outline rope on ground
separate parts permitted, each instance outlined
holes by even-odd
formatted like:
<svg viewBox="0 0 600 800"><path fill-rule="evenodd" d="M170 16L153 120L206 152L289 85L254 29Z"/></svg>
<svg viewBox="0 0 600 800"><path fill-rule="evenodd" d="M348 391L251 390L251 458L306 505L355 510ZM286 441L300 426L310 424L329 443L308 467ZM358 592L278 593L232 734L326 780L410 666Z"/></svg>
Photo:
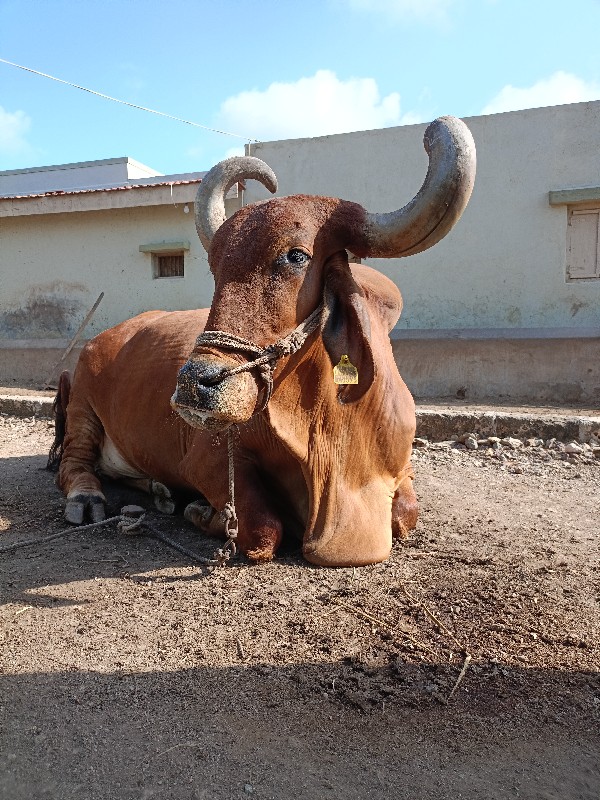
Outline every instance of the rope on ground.
<svg viewBox="0 0 600 800"><path fill-rule="evenodd" d="M466 646L457 639L457 638L439 618L427 607L423 601L413 596L408 590L402 581L399 581L399 586L411 603L422 609L426 616L444 633L450 638L461 651L464 658L462 667L453 687L444 702L446 705L455 693L463 679L465 675L472 658Z"/></svg>
<svg viewBox="0 0 600 800"><path fill-rule="evenodd" d="M43 546L53 541L72 533L79 533L117 522L117 530L124 535L148 535L160 541L198 563L208 566L218 566L228 561L231 555L228 551L225 558L222 554L227 547L229 540L224 547L217 550L212 559L201 556L176 542L156 528L146 519L146 515L143 509L139 507L126 506L122 509L121 514L93 523L70 527L49 536L18 542L8 546L0 547L0 553L14 552L22 548L30 547L38 545ZM235 545L232 541L233 549L235 555ZM138 511L133 511L134 507Z"/></svg>
<svg viewBox="0 0 600 800"><path fill-rule="evenodd" d="M0 547L0 553L15 551L22 548L37 545L44 545L71 533L89 530L95 528L114 522L121 519L121 514L101 521L89 524L77 526L72 526L49 536L36 539L27 540L3 547Z"/></svg>

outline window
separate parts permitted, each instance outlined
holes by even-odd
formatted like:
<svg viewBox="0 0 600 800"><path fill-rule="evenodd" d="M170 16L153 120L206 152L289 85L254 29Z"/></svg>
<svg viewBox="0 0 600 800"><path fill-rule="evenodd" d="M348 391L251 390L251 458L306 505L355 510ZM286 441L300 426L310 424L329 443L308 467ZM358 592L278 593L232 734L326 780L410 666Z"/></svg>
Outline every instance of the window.
<svg viewBox="0 0 600 800"><path fill-rule="evenodd" d="M591 279L600 279L600 208L576 209L569 209L567 243L567 276L568 280Z"/></svg>
<svg viewBox="0 0 600 800"><path fill-rule="evenodd" d="M152 274L152 278L180 278L184 277L185 257L185 252L189 250L190 245L188 241L170 242L162 242L140 245L139 248L140 252L151 254Z"/></svg>
<svg viewBox="0 0 600 800"><path fill-rule="evenodd" d="M578 188L554 190L549 192L549 204L554 207L567 206L567 233L566 276L567 281L586 280L600 280L600 185Z"/></svg>
<svg viewBox="0 0 600 800"><path fill-rule="evenodd" d="M153 278L163 278L184 277L184 252L180 253L164 254L153 253Z"/></svg>

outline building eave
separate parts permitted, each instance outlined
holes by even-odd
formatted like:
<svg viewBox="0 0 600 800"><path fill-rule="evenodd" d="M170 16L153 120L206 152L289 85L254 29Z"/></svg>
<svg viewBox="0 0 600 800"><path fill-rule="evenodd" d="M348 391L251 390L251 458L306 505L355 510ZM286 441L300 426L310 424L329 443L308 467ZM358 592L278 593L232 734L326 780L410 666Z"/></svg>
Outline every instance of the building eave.
<svg viewBox="0 0 600 800"><path fill-rule="evenodd" d="M201 178L191 180L129 184L120 186L64 191L52 191L41 194L33 194L17 196L0 197L0 217L6 217L62 213L82 212L186 203L193 203Z"/></svg>

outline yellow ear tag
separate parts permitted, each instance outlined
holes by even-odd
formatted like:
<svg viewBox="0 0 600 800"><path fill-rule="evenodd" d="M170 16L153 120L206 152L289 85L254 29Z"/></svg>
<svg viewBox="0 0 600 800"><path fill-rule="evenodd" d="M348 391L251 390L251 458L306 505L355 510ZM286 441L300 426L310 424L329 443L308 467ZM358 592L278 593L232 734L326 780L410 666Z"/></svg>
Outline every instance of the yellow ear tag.
<svg viewBox="0 0 600 800"><path fill-rule="evenodd" d="M340 361L333 369L333 373L334 383L339 385L352 384L358 384L358 370L349 360L348 355L342 355Z"/></svg>

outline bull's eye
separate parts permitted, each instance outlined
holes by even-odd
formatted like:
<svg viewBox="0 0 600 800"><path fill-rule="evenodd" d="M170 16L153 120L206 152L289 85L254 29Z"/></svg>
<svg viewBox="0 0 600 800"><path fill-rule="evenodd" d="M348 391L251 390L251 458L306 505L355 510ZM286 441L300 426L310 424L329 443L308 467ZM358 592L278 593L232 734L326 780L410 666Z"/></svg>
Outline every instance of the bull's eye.
<svg viewBox="0 0 600 800"><path fill-rule="evenodd" d="M305 250L298 248L293 248L288 251L280 254L275 260L275 266L280 270L291 269L295 271L301 270L309 264L311 257Z"/></svg>
<svg viewBox="0 0 600 800"><path fill-rule="evenodd" d="M287 254L287 258L290 263L298 265L302 265L308 262L310 259L309 255L304 251L298 248L292 248Z"/></svg>

